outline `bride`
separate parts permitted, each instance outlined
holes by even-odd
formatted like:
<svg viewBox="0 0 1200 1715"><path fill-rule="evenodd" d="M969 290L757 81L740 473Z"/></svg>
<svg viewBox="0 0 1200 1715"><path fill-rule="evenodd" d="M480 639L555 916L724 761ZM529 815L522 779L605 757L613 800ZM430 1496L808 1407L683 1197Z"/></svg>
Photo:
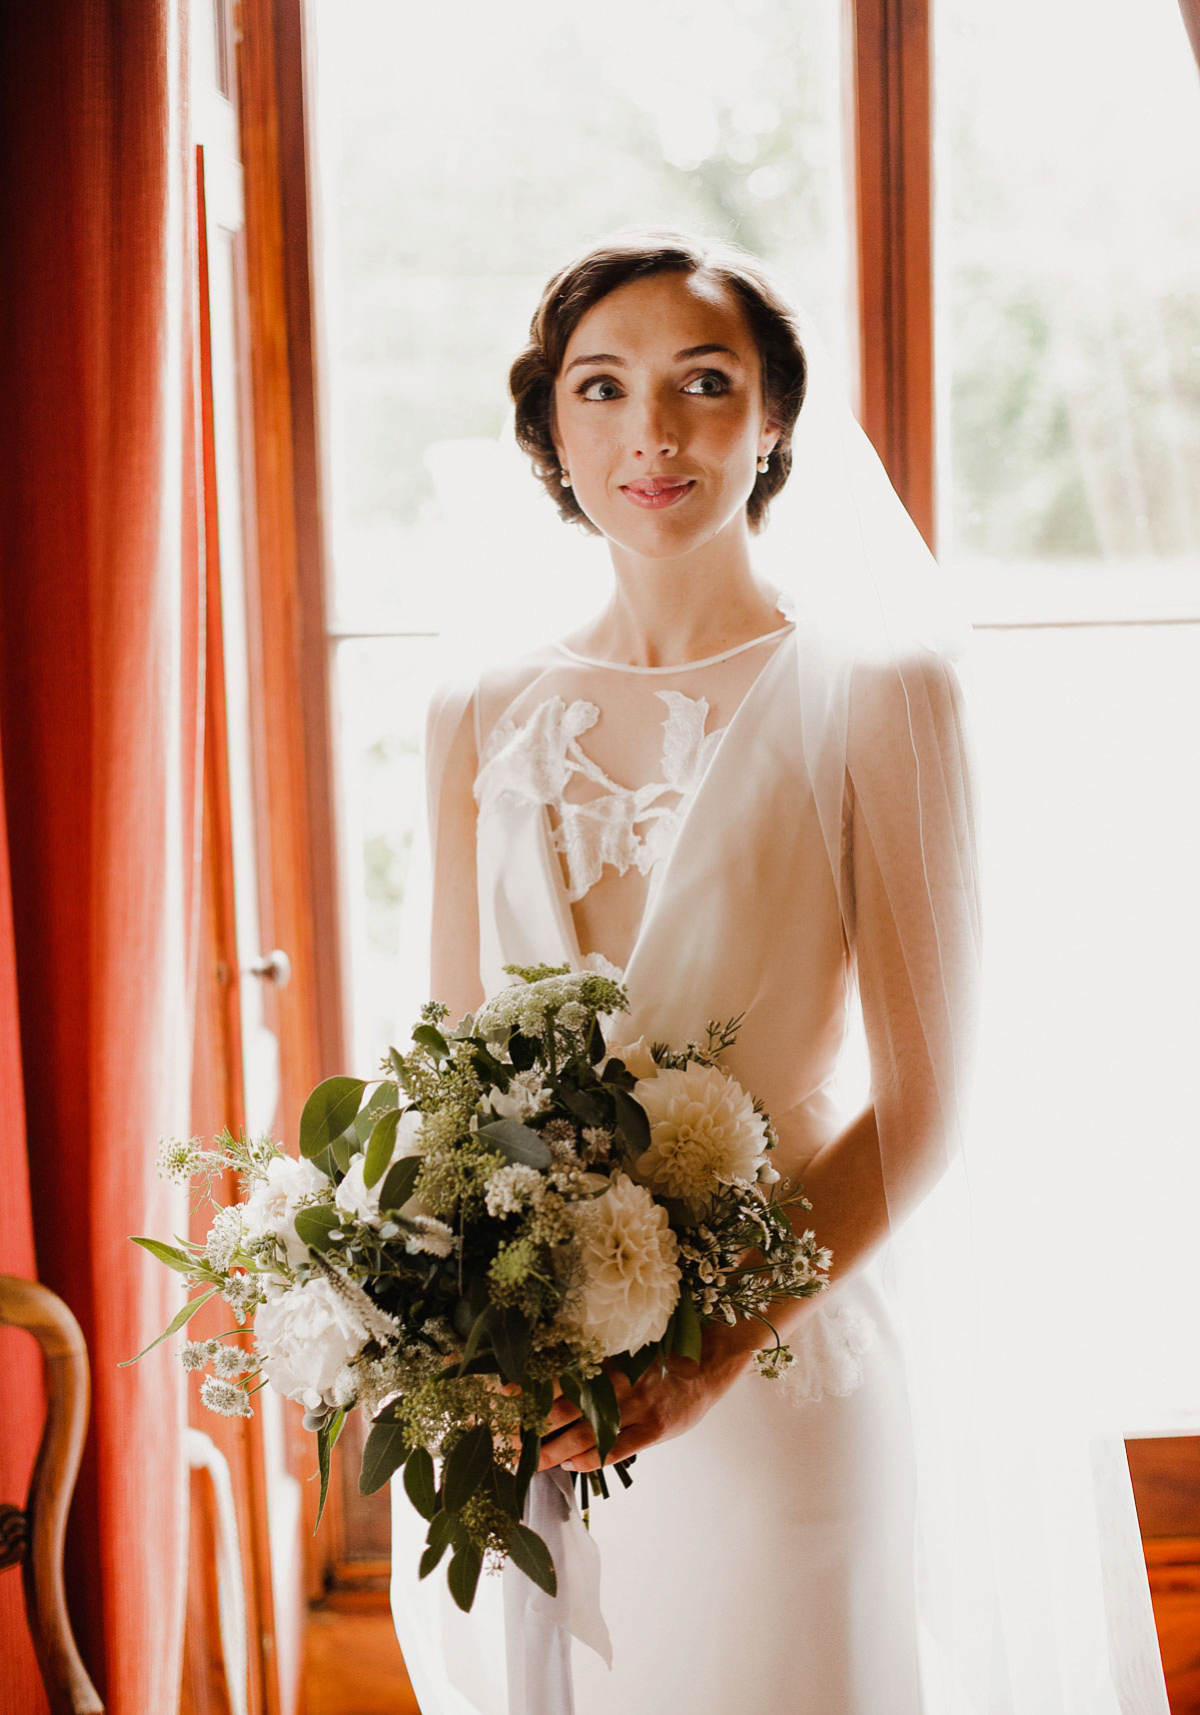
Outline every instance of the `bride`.
<svg viewBox="0 0 1200 1715"><path fill-rule="evenodd" d="M710 1020L743 1017L728 1069L768 1108L781 1143L775 1162L811 1199L809 1223L833 1254L832 1287L818 1299L789 1305L780 1328L797 1360L783 1380L762 1378L751 1359L770 1334L755 1322L705 1329L703 1358L616 1384L624 1423L611 1460L638 1456L634 1488L590 1509L612 1665L578 1641L571 1646L574 1706L585 1715L915 1715L932 1708L1006 1710L990 1629L971 1667L939 1650L945 1612L972 1571L943 1529L941 1579L918 1559L918 1493L953 1487L952 1461L921 1447L918 1426L943 1422L957 1378L913 1378L892 1299L901 1222L924 1243L921 1219L954 1176L975 1010L978 933L970 781L957 679L930 621L935 569L856 426L821 379L795 316L757 261L727 246L656 231L623 237L582 254L548 283L511 377L518 440L563 517L606 539L614 573L611 599L580 628L441 696L431 715L428 753L434 882L432 991L458 1017L506 983L505 964L586 963L624 970L634 1014L617 1022L626 1043L696 1040ZM399 1635L424 1715L527 1715L496 1600L465 1619L410 1574L420 1551L400 1497L393 1595ZM795 527L794 602L756 570L758 537L795 461L803 502ZM553 1408L542 1468L589 1472L599 1463L590 1427L561 1397ZM845 1045L859 1029L869 1047L870 1095L851 1105L837 1079ZM953 1305L957 1286L943 1276L933 1299Z"/></svg>

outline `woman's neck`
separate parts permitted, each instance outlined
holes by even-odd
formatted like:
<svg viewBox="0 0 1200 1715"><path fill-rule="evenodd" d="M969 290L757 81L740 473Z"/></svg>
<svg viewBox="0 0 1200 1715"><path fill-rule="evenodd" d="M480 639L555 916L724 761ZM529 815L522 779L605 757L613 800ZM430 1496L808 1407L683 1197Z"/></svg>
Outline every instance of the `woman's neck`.
<svg viewBox="0 0 1200 1715"><path fill-rule="evenodd" d="M615 582L613 597L601 614L572 639L572 646L595 658L644 667L659 667L703 659L775 630L783 623L776 592L758 582L750 564L748 536L744 530L723 541L725 533L685 556L671 559L650 559L630 554L618 544L610 543Z"/></svg>

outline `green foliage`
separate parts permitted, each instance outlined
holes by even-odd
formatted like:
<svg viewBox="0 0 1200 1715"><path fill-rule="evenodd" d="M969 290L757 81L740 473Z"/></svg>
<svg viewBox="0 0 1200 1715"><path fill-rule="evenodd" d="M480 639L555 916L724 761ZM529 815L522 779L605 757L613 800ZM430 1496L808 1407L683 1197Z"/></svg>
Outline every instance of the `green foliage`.
<svg viewBox="0 0 1200 1715"><path fill-rule="evenodd" d="M159 1261L175 1271L190 1276L204 1272L204 1265L181 1249L147 1237L134 1236L131 1241L146 1250Z"/></svg>
<svg viewBox="0 0 1200 1715"><path fill-rule="evenodd" d="M218 1288L212 1287L186 1303L172 1320L166 1329L133 1358L121 1361L120 1367L126 1367L137 1362L165 1340L182 1329L199 1310L206 1303L214 1296Z"/></svg>
<svg viewBox="0 0 1200 1715"><path fill-rule="evenodd" d="M359 1480L360 1494L372 1494L382 1487L408 1457L409 1449L403 1429L397 1423L385 1417L373 1423L365 1442Z"/></svg>
<svg viewBox="0 0 1200 1715"><path fill-rule="evenodd" d="M301 1154L307 1159L314 1159L333 1146L354 1123L366 1086L364 1080L341 1076L325 1080L314 1089L307 1100L301 1115L299 1141Z"/></svg>
<svg viewBox="0 0 1200 1715"><path fill-rule="evenodd" d="M391 1107L382 1113L372 1128L366 1148L364 1168L364 1184L369 1190L379 1181L388 1167L394 1147L401 1111L398 1107Z"/></svg>
<svg viewBox="0 0 1200 1715"><path fill-rule="evenodd" d="M331 1466L331 1455L345 1421L346 1413L340 1410L317 1430L318 1465L320 1485L318 1505L313 1535L319 1529L327 1498Z"/></svg>
<svg viewBox="0 0 1200 1715"><path fill-rule="evenodd" d="M412 1450L404 1466L404 1485L410 1500L420 1515L427 1520L432 1520L437 1509L437 1488L432 1457L424 1447L419 1446Z"/></svg>

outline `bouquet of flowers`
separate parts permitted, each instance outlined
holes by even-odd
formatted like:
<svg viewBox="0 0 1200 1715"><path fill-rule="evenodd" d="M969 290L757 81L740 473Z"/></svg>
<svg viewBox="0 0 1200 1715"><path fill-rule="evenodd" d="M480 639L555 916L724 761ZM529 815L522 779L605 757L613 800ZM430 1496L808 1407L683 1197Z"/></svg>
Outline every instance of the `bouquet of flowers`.
<svg viewBox="0 0 1200 1715"><path fill-rule="evenodd" d="M773 1170L770 1118L720 1066L740 1021L710 1025L705 1044L607 1046L604 1031L629 1004L622 983L607 975L544 967L510 968L514 984L449 1030L444 1006L427 1004L407 1054L391 1049L379 1080L334 1077L317 1086L302 1112L299 1160L265 1137L167 1143L160 1154L163 1170L211 1190L216 1174L239 1173L244 1200L217 1206L204 1245L134 1240L199 1288L162 1337L176 1332L217 1293L254 1335L184 1343L184 1368L207 1371L201 1399L217 1413L250 1415L252 1394L266 1382L305 1407L305 1425L316 1433L323 1508L332 1448L350 1409L369 1414L359 1488L372 1493L402 1467L406 1493L430 1526L420 1574L426 1576L449 1550L449 1588L461 1608L470 1609L481 1570L509 1559L552 1596L556 1573L544 1542L521 1521L557 1384L592 1426L602 1463L621 1430L612 1367L633 1381L674 1354L699 1361L703 1323L768 1320L773 1302L816 1295L826 1283L830 1256L788 1213L810 1205ZM757 1359L764 1375L777 1376L791 1358L778 1337ZM590 1475L593 1492L608 1494L603 1470Z"/></svg>

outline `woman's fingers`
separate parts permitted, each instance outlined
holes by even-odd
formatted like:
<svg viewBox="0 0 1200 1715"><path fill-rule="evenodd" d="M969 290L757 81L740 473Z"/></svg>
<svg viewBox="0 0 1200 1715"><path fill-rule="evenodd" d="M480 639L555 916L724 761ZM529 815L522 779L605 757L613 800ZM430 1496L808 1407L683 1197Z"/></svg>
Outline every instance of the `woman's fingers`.
<svg viewBox="0 0 1200 1715"><path fill-rule="evenodd" d="M552 1435L581 1418L582 1414L579 1408L561 1393L552 1406L548 1416L548 1434Z"/></svg>
<svg viewBox="0 0 1200 1715"><path fill-rule="evenodd" d="M642 1425L633 1425L621 1432L604 1462L605 1469L609 1469L634 1455L652 1442L653 1436ZM599 1470L601 1461L593 1439L589 1446L583 1449L568 1460L561 1461L577 1472L584 1473Z"/></svg>

